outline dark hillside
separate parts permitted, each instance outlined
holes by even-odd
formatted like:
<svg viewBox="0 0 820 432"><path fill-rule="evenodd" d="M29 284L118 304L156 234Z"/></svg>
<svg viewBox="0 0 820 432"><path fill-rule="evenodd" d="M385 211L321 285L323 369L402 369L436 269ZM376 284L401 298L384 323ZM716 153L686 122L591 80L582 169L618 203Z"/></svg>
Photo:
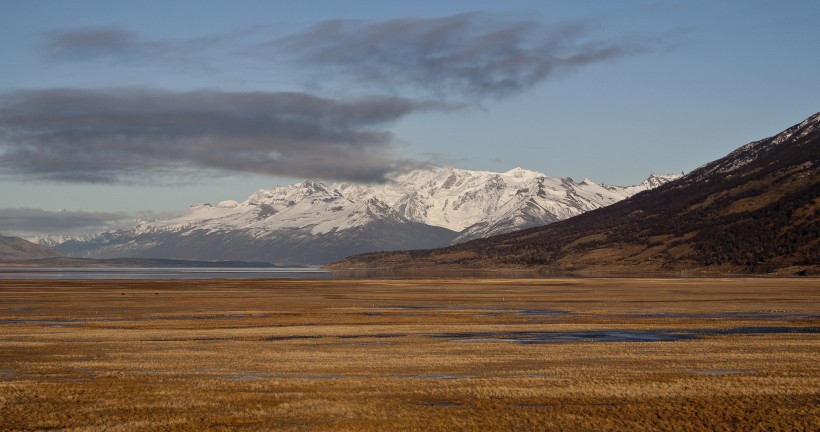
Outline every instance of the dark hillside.
<svg viewBox="0 0 820 432"><path fill-rule="evenodd" d="M10 237L0 236L0 261L29 260L33 260L60 257L59 253L48 247L32 243L18 237Z"/></svg>
<svg viewBox="0 0 820 432"><path fill-rule="evenodd" d="M820 119L819 113L777 135L745 145L723 158L708 164L675 181L620 202L558 223L435 250L369 254L352 257L335 264L333 268L386 268L401 269L433 267L478 268L531 268L559 272L631 273L638 272L674 272L694 270L719 272L813 274L820 269Z"/></svg>

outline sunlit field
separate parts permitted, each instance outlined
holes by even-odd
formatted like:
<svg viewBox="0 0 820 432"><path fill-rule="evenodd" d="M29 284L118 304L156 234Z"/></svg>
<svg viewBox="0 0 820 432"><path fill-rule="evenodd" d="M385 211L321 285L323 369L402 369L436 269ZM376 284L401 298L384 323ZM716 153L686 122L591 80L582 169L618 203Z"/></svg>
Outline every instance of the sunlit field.
<svg viewBox="0 0 820 432"><path fill-rule="evenodd" d="M0 430L200 430L204 429L319 430L820 430L820 279L557 279L533 280L435 279L421 280L0 281Z"/></svg>

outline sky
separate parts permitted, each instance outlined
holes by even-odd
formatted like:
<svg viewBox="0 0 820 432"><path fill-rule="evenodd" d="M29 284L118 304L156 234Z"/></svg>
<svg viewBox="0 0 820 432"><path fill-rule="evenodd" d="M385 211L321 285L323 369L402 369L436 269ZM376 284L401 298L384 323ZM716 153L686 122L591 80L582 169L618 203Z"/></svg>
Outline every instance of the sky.
<svg viewBox="0 0 820 432"><path fill-rule="evenodd" d="M404 171L431 165L503 172L518 166L549 175L619 185L637 184L651 173L688 172L746 143L773 135L820 110L819 1L473 1L469 2L303 1L14 1L0 1L0 234L32 238L44 234L88 232L129 225L135 217L159 217L198 203L244 199L257 189L289 184L309 178L325 181L383 182Z"/></svg>

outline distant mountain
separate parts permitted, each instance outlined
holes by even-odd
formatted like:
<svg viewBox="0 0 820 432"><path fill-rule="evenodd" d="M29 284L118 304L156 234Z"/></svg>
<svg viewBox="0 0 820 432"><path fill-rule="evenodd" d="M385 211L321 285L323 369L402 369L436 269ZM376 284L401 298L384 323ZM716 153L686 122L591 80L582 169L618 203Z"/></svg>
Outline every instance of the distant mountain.
<svg viewBox="0 0 820 432"><path fill-rule="evenodd" d="M51 248L41 245L33 243L17 237L10 237L0 236L0 261L12 261L33 260L60 257L61 255Z"/></svg>
<svg viewBox="0 0 820 432"><path fill-rule="evenodd" d="M676 175L658 176L654 174L639 185L626 187L599 185L586 178L578 183L568 178L549 177L541 173L518 168L502 173L446 168L435 168L428 170L417 170L399 177L394 182L381 185L337 184L333 187L352 200L375 198L387 204L408 220L449 229L459 233L451 242L456 243L530 227L548 224L617 202L637 193L664 183L680 176Z"/></svg>
<svg viewBox="0 0 820 432"><path fill-rule="evenodd" d="M114 258L136 257L199 260L219 260L266 261L281 264L321 264L362 252L439 247L457 242L549 223L617 202L634 194L666 182L678 176L653 176L637 186L623 187L599 185L589 180L578 183L519 168L503 173L463 170L452 168L434 168L410 172L387 184L369 185L340 183L329 186L317 181L307 181L290 186L259 190L243 202L223 201L214 206L209 204L197 205L175 218L140 222L133 230L104 233L93 238L65 240L53 243L56 249L71 257Z"/></svg>
<svg viewBox="0 0 820 432"><path fill-rule="evenodd" d="M678 175L657 176L653 174L640 185L625 187L599 185L587 179L575 184L571 179L558 179L542 176L536 177L523 187L518 189L513 197L484 218L461 231L453 243L459 243L470 240L482 238L532 227L542 226L578 215L582 213L609 205L638 193L658 186L680 176Z"/></svg>
<svg viewBox="0 0 820 432"><path fill-rule="evenodd" d="M777 135L745 145L723 158L705 165L683 177L615 204L546 226L473 241L437 250L367 254L346 259L330 266L336 268L387 268L394 269L427 268L531 268L554 272L642 273L698 270L725 273L750 273L817 274L820 270L820 112Z"/></svg>
<svg viewBox="0 0 820 432"><path fill-rule="evenodd" d="M452 231L407 220L376 198L354 202L319 182L306 181L300 184L258 191L244 202L224 201L215 206L207 204L195 206L176 218L140 223L132 230L106 233L91 241L67 241L55 247L68 256L102 258L150 257L171 259L265 261L281 264L310 264L327 262L347 255L352 251L358 252L407 248L420 248L447 244L456 234Z"/></svg>
<svg viewBox="0 0 820 432"><path fill-rule="evenodd" d="M115 258L103 259L75 258L59 256L50 258L10 260L0 260L0 266L28 267L33 268L43 267L60 268L186 268L260 268L279 268L271 263L259 262L229 261L199 261L138 258Z"/></svg>

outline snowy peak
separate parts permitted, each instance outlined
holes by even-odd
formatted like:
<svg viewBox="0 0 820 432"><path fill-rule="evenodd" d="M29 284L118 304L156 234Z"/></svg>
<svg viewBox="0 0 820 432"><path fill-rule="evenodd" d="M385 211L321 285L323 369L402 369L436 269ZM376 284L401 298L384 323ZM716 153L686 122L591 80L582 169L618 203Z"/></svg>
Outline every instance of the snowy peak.
<svg viewBox="0 0 820 432"><path fill-rule="evenodd" d="M517 168L505 173L473 171L448 167L413 171L400 176L391 183L369 187L347 184L334 185L349 199L356 200L371 196L377 197L393 208L403 217L412 221L459 231L479 221L493 212L501 205L507 202L521 189L528 189L533 181L544 174Z"/></svg>
<svg viewBox="0 0 820 432"><path fill-rule="evenodd" d="M544 176L544 174L537 172L527 170L520 167L517 167L502 174L505 176L518 179L529 178L534 178Z"/></svg>
<svg viewBox="0 0 820 432"><path fill-rule="evenodd" d="M111 257L120 256L196 259L245 259L254 258L289 263L316 263L370 250L428 248L555 222L610 204L668 181L670 176L653 176L642 184L628 187L604 186L587 179L579 183L520 168L501 173L469 170L448 167L416 170L399 176L385 184L336 183L329 185L312 179L291 185L258 190L243 201L225 200L214 206L210 204L195 205L174 217L151 221L140 221L133 230L73 244L74 250L89 256ZM231 250L230 255L218 255L221 250Z"/></svg>
<svg viewBox="0 0 820 432"><path fill-rule="evenodd" d="M260 189L248 198L243 204L248 205L258 205L263 204L288 207L307 200L312 202L327 201L343 198L339 192L330 188L319 181L311 180L307 180L301 183L282 187L276 187L272 189Z"/></svg>
<svg viewBox="0 0 820 432"><path fill-rule="evenodd" d="M582 213L612 204L638 193L661 185L680 176L677 175L657 176L653 175L639 185L625 187L600 185L587 178L577 183L570 178L556 178L526 170L520 178L514 195L502 201L484 217L462 230L454 242L460 242L547 224L572 217Z"/></svg>
<svg viewBox="0 0 820 432"><path fill-rule="evenodd" d="M285 229L309 229L312 235L342 231L363 226L376 221L388 221L400 223L414 222L460 232L459 241L550 223L614 203L644 190L651 189L674 179L677 175L651 176L639 185L625 187L600 185L589 179L576 183L572 179L551 177L518 167L503 173L467 170L449 167L417 170L401 175L391 182L379 185L340 183L329 186L314 179L291 185L259 190L242 202L230 200L220 202L216 207L206 204L193 206L177 217L155 221L141 221L134 230L139 234L162 231L192 231L221 232L233 230L251 230L258 236L264 236L272 230Z"/></svg>
<svg viewBox="0 0 820 432"><path fill-rule="evenodd" d="M674 180L682 176L684 174L669 174L659 175L652 173L648 178L643 181L640 185L647 190L656 188L664 184Z"/></svg>
<svg viewBox="0 0 820 432"><path fill-rule="evenodd" d="M312 225L311 231L313 235L344 231L355 228L360 228L379 221L388 221L400 223L406 222L390 207L376 198L371 198L362 202L354 202L341 198L345 201L335 202L331 206L308 213L309 217L317 223ZM312 221L308 219L305 226L310 226Z"/></svg>

